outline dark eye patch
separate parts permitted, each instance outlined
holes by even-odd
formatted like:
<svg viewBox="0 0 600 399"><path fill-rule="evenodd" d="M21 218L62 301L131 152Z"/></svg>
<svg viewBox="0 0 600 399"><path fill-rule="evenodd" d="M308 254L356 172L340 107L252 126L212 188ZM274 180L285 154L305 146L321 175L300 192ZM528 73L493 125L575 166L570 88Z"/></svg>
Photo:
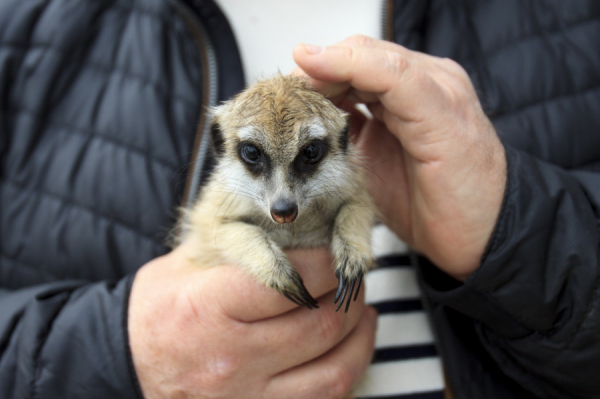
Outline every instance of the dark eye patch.
<svg viewBox="0 0 600 399"><path fill-rule="evenodd" d="M249 143L244 145L240 149L240 154L243 161L250 163L255 163L260 162L262 153L255 145Z"/></svg>
<svg viewBox="0 0 600 399"><path fill-rule="evenodd" d="M320 162L328 154L328 144L322 140L313 140L302 148L293 162L293 170L295 175L302 180L311 175L317 169Z"/></svg>
<svg viewBox="0 0 600 399"><path fill-rule="evenodd" d="M260 147L249 141L243 141L238 144L238 156L248 171L255 176L262 174L270 170L270 161L267 155L260 148Z"/></svg>
<svg viewBox="0 0 600 399"><path fill-rule="evenodd" d="M310 142L304 149L304 155L306 162L315 163L320 161L324 155L326 151L326 146L320 144L322 143L314 142Z"/></svg>

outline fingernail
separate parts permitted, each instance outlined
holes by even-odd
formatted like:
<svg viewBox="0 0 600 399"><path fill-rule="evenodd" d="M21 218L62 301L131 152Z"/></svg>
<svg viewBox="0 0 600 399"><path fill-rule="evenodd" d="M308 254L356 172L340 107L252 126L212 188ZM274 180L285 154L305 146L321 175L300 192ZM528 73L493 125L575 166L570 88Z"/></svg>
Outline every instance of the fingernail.
<svg viewBox="0 0 600 399"><path fill-rule="evenodd" d="M305 49L308 54L312 54L313 55L321 53L323 51L323 47L315 45L309 44L304 44Z"/></svg>

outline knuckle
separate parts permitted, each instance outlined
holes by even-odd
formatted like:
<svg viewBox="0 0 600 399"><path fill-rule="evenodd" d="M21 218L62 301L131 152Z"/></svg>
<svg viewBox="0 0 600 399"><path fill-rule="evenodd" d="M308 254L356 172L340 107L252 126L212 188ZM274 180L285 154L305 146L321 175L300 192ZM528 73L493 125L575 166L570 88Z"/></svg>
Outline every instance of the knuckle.
<svg viewBox="0 0 600 399"><path fill-rule="evenodd" d="M345 41L350 44L359 47L369 47L373 40L371 37L361 34L356 34L347 38Z"/></svg>
<svg viewBox="0 0 600 399"><path fill-rule="evenodd" d="M463 81L470 81L469 75L466 71L459 63L452 59L448 58L443 58L441 61L447 70L456 76Z"/></svg>
<svg viewBox="0 0 600 399"><path fill-rule="evenodd" d="M334 398L341 398L345 397L348 392L352 389L354 383L354 379L353 374L348 366L341 364L333 364L330 368L328 377L330 381L329 387L329 397Z"/></svg>
<svg viewBox="0 0 600 399"><path fill-rule="evenodd" d="M320 312L321 316L321 320L318 324L318 329L316 332L317 336L325 342L329 343L336 342L341 338L343 330L344 323L342 318L337 313L331 312Z"/></svg>
<svg viewBox="0 0 600 399"><path fill-rule="evenodd" d="M386 61L385 67L393 74L399 74L403 73L407 66L407 60L403 55L398 52L389 50L385 50L385 63Z"/></svg>
<svg viewBox="0 0 600 399"><path fill-rule="evenodd" d="M236 377L239 371L239 363L234 356L220 356L210 359L206 359L201 377L203 386L209 391L213 390L217 392L221 391L225 387L229 386Z"/></svg>
<svg viewBox="0 0 600 399"><path fill-rule="evenodd" d="M456 70L461 69L463 68L457 62L450 58L445 57L447 58L442 58L441 61L446 67L452 70Z"/></svg>
<svg viewBox="0 0 600 399"><path fill-rule="evenodd" d="M429 73L419 69L415 69L411 70L410 79L416 87L424 88L422 89L427 90L433 90L433 88L437 88L439 86L435 78Z"/></svg>
<svg viewBox="0 0 600 399"><path fill-rule="evenodd" d="M359 49L351 47L347 47L345 50L348 55L349 64L354 67L355 67L361 63L361 52Z"/></svg>

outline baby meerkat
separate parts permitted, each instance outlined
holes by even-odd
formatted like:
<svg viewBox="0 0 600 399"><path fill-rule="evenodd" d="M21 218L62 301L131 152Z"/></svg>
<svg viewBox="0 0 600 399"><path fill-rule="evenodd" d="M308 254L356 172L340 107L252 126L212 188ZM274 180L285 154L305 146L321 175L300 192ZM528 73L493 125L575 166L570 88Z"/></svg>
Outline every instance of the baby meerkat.
<svg viewBox="0 0 600 399"><path fill-rule="evenodd" d="M338 311L347 297L346 312L353 296L357 298L363 275L371 266L370 233L374 218L373 202L367 192L355 150L348 137L348 115L310 87L305 79L289 76L278 76L259 82L224 104L213 109L212 140L216 166L198 201L189 212L184 230L194 252L191 256L198 265L209 266L228 262L240 265L261 282L275 289L296 304L309 308L318 307L317 302L306 289L301 278L281 249L330 245L335 263L335 271L339 284L334 302Z"/></svg>

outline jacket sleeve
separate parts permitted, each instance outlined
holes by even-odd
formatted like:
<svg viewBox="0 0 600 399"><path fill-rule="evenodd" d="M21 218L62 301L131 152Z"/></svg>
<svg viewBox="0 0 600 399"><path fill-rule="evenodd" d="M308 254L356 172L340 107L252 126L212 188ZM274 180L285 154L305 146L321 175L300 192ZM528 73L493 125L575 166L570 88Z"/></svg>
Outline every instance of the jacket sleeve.
<svg viewBox="0 0 600 399"><path fill-rule="evenodd" d="M480 340L503 371L513 379L544 397L600 398L600 289L599 249L600 245L600 173L589 171L568 171L537 159L526 153L507 147L508 178L504 201L497 224L479 269L461 285L429 264L422 267L425 293L433 299L474 319Z"/></svg>
<svg viewBox="0 0 600 399"><path fill-rule="evenodd" d="M55 398L141 398L129 350L126 326L128 300L132 277L127 277L114 284L104 282L89 284L74 281L52 283L14 291L0 290L0 397L4 399Z"/></svg>

